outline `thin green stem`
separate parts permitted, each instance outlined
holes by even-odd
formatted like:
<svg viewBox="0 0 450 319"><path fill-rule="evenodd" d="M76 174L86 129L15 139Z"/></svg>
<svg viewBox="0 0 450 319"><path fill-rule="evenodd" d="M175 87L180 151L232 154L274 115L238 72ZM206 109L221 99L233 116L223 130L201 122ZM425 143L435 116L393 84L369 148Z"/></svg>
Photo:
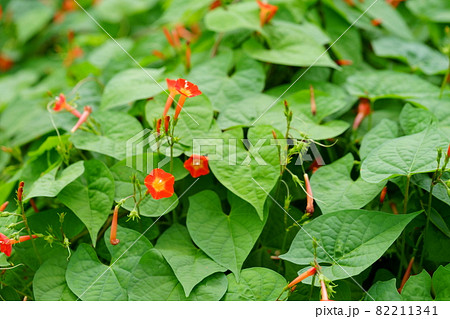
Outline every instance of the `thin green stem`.
<svg viewBox="0 0 450 319"><path fill-rule="evenodd" d="M40 264L42 264L42 261L37 249L35 242L35 240L32 235L31 231L29 227L27 219L23 205L23 203L20 199L18 202L19 206L19 209L21 213L22 219L24 221L25 229L26 229L28 234L30 237L32 244L34 250L37 258Z"/></svg>
<svg viewBox="0 0 450 319"><path fill-rule="evenodd" d="M405 253L406 247L406 236L405 231L403 231L401 237L401 254L400 252L401 259L399 265L398 275L397 278L401 279L402 272L403 270L403 266L402 262L406 257L406 251ZM403 210L403 214L407 214L407 208L409 196L409 191L411 175L407 175L407 180L405 188L404 203Z"/></svg>
<svg viewBox="0 0 450 319"><path fill-rule="evenodd" d="M419 267L421 268L422 266L425 253L425 248L427 240L427 234L428 232L431 215L431 211L433 194L433 190L435 185L434 181L434 177L431 182L427 209L427 215L426 224L423 235L424 237L424 243L423 245L421 257L419 263Z"/></svg>

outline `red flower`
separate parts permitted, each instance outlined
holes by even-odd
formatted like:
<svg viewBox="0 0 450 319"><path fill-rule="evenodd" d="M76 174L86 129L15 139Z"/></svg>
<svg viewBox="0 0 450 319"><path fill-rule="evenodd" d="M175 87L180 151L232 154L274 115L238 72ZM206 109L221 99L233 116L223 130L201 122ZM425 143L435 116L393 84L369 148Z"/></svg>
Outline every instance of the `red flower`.
<svg viewBox="0 0 450 319"><path fill-rule="evenodd" d="M161 119L158 119L156 123L156 132L158 136L160 135L161 121Z"/></svg>
<svg viewBox="0 0 450 319"><path fill-rule="evenodd" d="M164 127L165 133L168 133L169 129L170 120L170 116L165 116L164 121Z"/></svg>
<svg viewBox="0 0 450 319"><path fill-rule="evenodd" d="M0 233L0 250L1 252L6 254L9 257L11 255L12 249L12 244L10 243L10 239L6 236L4 234Z"/></svg>
<svg viewBox="0 0 450 319"><path fill-rule="evenodd" d="M202 94L202 93L198 88L198 86L184 79L177 79L175 87L178 92L179 93L185 96L190 98Z"/></svg>
<svg viewBox="0 0 450 319"><path fill-rule="evenodd" d="M276 13L278 9L278 7L274 5L271 5L267 3L257 0L257 2L260 8L260 22L261 26L264 26L265 24L270 22L270 21Z"/></svg>
<svg viewBox="0 0 450 319"><path fill-rule="evenodd" d="M190 173L192 177L196 178L200 176L209 174L208 162L208 158L206 156L192 155L189 159L184 162L184 166Z"/></svg>
<svg viewBox="0 0 450 319"><path fill-rule="evenodd" d="M360 101L358 107L358 112L353 124L353 129L356 130L359 126L364 118L371 113L371 109L370 100L366 98L360 98Z"/></svg>
<svg viewBox="0 0 450 319"><path fill-rule="evenodd" d="M166 101L165 107L163 113L163 117L165 118L170 107L171 107L172 103L173 102L176 95L179 94L177 88L176 90L176 85L177 81L176 80L166 79L167 84L169 92L169 95L167 100Z"/></svg>
<svg viewBox="0 0 450 319"><path fill-rule="evenodd" d="M449 144L447 152L447 158L450 158L450 144Z"/></svg>
<svg viewBox="0 0 450 319"><path fill-rule="evenodd" d="M174 176L172 174L168 173L161 169L157 168L152 170L152 172L145 178L144 183L152 197L157 200L162 198L166 198L170 197L175 193L173 188L175 180Z"/></svg>
<svg viewBox="0 0 450 319"><path fill-rule="evenodd" d="M56 98L55 105L53 109L54 111L58 112L64 109L70 112L77 117L80 118L81 116L80 112L73 107L66 103L66 99L64 94L62 93L60 93L59 97Z"/></svg>
<svg viewBox="0 0 450 319"><path fill-rule="evenodd" d="M29 235L25 236L21 236L20 235L19 240L10 239L6 236L4 234L0 233L0 251L4 253L9 257L11 255L12 249L12 245L15 244L23 242L32 239L30 238L35 238L39 237L37 235L33 235L30 237Z"/></svg>
<svg viewBox="0 0 450 319"><path fill-rule="evenodd" d="M197 96L203 93L198 89L198 86L184 79L177 79L175 87L177 91L181 95L177 103L176 110L174 116L174 122L178 117L185 102L186 98L189 98Z"/></svg>

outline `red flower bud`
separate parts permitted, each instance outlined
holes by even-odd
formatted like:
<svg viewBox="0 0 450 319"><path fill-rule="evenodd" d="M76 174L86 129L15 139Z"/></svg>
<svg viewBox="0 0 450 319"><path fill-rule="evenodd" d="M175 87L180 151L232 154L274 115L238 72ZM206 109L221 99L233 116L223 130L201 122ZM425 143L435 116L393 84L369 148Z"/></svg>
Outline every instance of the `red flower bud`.
<svg viewBox="0 0 450 319"><path fill-rule="evenodd" d="M119 207L117 204L114 209L111 227L110 238L110 243L113 245L117 245L120 241L120 240L116 238L117 229L118 217L118 213Z"/></svg>
<svg viewBox="0 0 450 319"><path fill-rule="evenodd" d="M165 116L164 121L164 127L165 133L168 133L169 129L170 120L170 116Z"/></svg>
<svg viewBox="0 0 450 319"><path fill-rule="evenodd" d="M373 26L377 26L381 25L382 21L380 18L376 18L378 19L373 19L372 18L371 23Z"/></svg>
<svg viewBox="0 0 450 319"><path fill-rule="evenodd" d="M387 186L385 186L382 190L380 196L380 204L383 204L385 199L385 197L387 193Z"/></svg>
<svg viewBox="0 0 450 319"><path fill-rule="evenodd" d="M358 107L358 112L353 124L353 129L356 130L359 126L364 118L371 113L371 109L370 100L366 98L360 98L360 101Z"/></svg>
<svg viewBox="0 0 450 319"><path fill-rule="evenodd" d="M405 284L409 278L410 276L412 267L414 263L415 257L413 256L410 261L405 272L404 276L403 276L401 284L399 288L398 287L398 291L400 294Z"/></svg>
<svg viewBox="0 0 450 319"><path fill-rule="evenodd" d="M24 183L22 180L19 184L18 190L17 193L17 198L20 203L22 200L23 193Z"/></svg>
<svg viewBox="0 0 450 319"><path fill-rule="evenodd" d="M308 174L305 173L304 175L306 191L307 199L306 213L311 216L314 212L314 200L312 190L309 179Z"/></svg>
<svg viewBox="0 0 450 319"><path fill-rule="evenodd" d="M315 100L314 89L312 85L310 85L310 96L311 112L314 117L316 114L316 102Z"/></svg>
<svg viewBox="0 0 450 319"><path fill-rule="evenodd" d="M84 111L83 113L76 124L75 125L71 130L72 133L74 133L87 119L92 112L92 108L90 106L86 106L84 107Z"/></svg>
<svg viewBox="0 0 450 319"><path fill-rule="evenodd" d="M157 120L156 125L156 129L157 135L160 135L161 122L161 118Z"/></svg>
<svg viewBox="0 0 450 319"><path fill-rule="evenodd" d="M37 207L33 198L30 199L30 204L35 212L38 213L39 211L38 207Z"/></svg>
<svg viewBox="0 0 450 319"><path fill-rule="evenodd" d="M0 212L4 212L4 211L8 205L9 203L9 201L7 201L3 203L0 207Z"/></svg>
<svg viewBox="0 0 450 319"><path fill-rule="evenodd" d="M319 301L334 301L329 299L328 298L328 294L326 284L324 280L321 280L321 300Z"/></svg>
<svg viewBox="0 0 450 319"><path fill-rule="evenodd" d="M339 59L335 61L339 66L348 66L353 64L353 61L352 60L344 59Z"/></svg>

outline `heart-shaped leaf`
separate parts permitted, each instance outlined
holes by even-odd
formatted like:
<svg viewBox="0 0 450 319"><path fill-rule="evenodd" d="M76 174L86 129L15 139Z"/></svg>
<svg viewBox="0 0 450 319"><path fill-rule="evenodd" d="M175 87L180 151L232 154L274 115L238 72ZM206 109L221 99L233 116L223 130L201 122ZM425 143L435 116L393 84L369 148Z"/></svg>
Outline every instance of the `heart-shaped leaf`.
<svg viewBox="0 0 450 319"><path fill-rule="evenodd" d="M407 135L418 133L425 130L427 128L434 122L434 117L432 113L425 109L420 108L416 108L409 104L406 104L401 113L399 119L400 124L404 133Z"/></svg>
<svg viewBox="0 0 450 319"><path fill-rule="evenodd" d="M162 69L130 69L121 72L113 77L107 84L105 88L104 93L102 96L101 108L105 110L111 108L129 103L134 101L151 97L158 94L163 91L163 84L158 84L162 79Z"/></svg>
<svg viewBox="0 0 450 319"><path fill-rule="evenodd" d="M403 288L401 294L404 301L431 301L432 299L430 292L431 290L431 278L429 274L424 270L420 273L412 276L408 279Z"/></svg>
<svg viewBox="0 0 450 319"><path fill-rule="evenodd" d="M192 290L188 298L187 298L181 284L178 281L170 266L161 254L157 249L152 249L143 255L136 268L133 272L128 291L129 300L138 300L157 301L174 300L179 301L183 300L200 301L219 301L225 293L227 288L227 281L224 273L216 273L206 278Z"/></svg>
<svg viewBox="0 0 450 319"><path fill-rule="evenodd" d="M316 239L319 245L317 249L317 260L319 264L323 263L322 270L324 275L331 280L343 279L360 273L374 263L388 249L401 233L407 224L419 214L396 215L375 211L353 210L344 210L320 216L304 226L297 234L288 252L279 257L299 265L309 265L314 259L313 239Z"/></svg>
<svg viewBox="0 0 450 319"><path fill-rule="evenodd" d="M397 123L388 119L384 119L379 123L367 133L365 134L361 143L360 152L361 159L364 160L371 151L377 148L385 142L393 139L398 137L399 130Z"/></svg>
<svg viewBox="0 0 450 319"><path fill-rule="evenodd" d="M35 300L40 301L75 301L77 298L69 288L66 281L65 276L68 263L66 255L56 255L55 256L45 261L40 267L36 273L33 280L33 289Z"/></svg>
<svg viewBox="0 0 450 319"><path fill-rule="evenodd" d="M260 220L254 210L249 204L235 196L231 196L230 201L231 211L228 216L223 213L220 200L217 194L210 190L206 190L189 197L189 209L187 217L187 227L192 238L196 245L216 262L230 270L238 277L243 264L263 229L267 216L267 212L264 216L264 221Z"/></svg>
<svg viewBox="0 0 450 319"><path fill-rule="evenodd" d="M361 177L366 181L370 183L378 183L384 180L397 176L410 176L414 174L434 171L437 167L436 160L438 147L444 148L448 142L443 140L438 132L435 128L431 127L422 132L393 139L386 142L379 147L373 150L362 163L361 172Z"/></svg>
<svg viewBox="0 0 450 319"><path fill-rule="evenodd" d="M342 158L328 165L320 167L318 171L311 176L311 187L317 204L321 209L322 213L324 214L339 210L348 209L357 209L362 207L369 203L374 197L380 193L386 182L382 182L375 184L368 183L359 177L355 182L350 176L354 162L353 155L350 153Z"/></svg>
<svg viewBox="0 0 450 319"><path fill-rule="evenodd" d="M223 134L223 144L220 145L222 152L221 157L217 156L211 159L209 163L212 171L216 177L224 186L243 199L253 205L262 221L264 204L269 193L275 185L279 177L279 159L277 149L275 145L270 145L269 140L263 137L271 136L271 126L257 126L250 129L248 133L248 141L251 144L248 151L238 136L231 136L227 133ZM239 129L234 131L241 135L241 130Z"/></svg>
<svg viewBox="0 0 450 319"><path fill-rule="evenodd" d="M413 69L418 69L429 75L439 73L445 71L448 67L448 60L445 55L436 50L432 49L428 46L420 42L406 40L396 37L382 37L371 42L376 55L389 58L395 58L405 62Z"/></svg>
<svg viewBox="0 0 450 319"><path fill-rule="evenodd" d="M435 300L447 300L447 302L450 298L450 264L444 267L442 265L434 272L432 280L432 283L435 294Z"/></svg>
<svg viewBox="0 0 450 319"><path fill-rule="evenodd" d="M57 175L59 166L53 169L48 173L39 178L33 185L32 189L30 191L26 196L25 200L35 197L43 196L44 197L56 197L61 190L77 178L84 172L84 166L82 160L69 166Z"/></svg>
<svg viewBox="0 0 450 319"><path fill-rule="evenodd" d="M172 268L177 278L182 285L187 298L195 286L204 279L214 273L219 272L225 272L227 269L219 265L212 260L202 251L194 246L187 230L184 226L178 224L174 224L159 237L156 247L161 253Z"/></svg>
<svg viewBox="0 0 450 319"><path fill-rule="evenodd" d="M85 244L81 244L71 258L67 269L66 278L69 288L82 300L91 300L96 301L109 300L127 300L127 289L130 287L129 282L132 277L132 273L137 265L142 255L152 248L151 243L143 236L138 232L118 226L117 231L117 237L120 241L118 245L114 246L109 243L109 234L107 233L105 237L106 245L112 257L110 266L106 266L100 262L95 251L92 247Z"/></svg>
<svg viewBox="0 0 450 319"><path fill-rule="evenodd" d="M350 94L361 97L367 97L371 99L394 98L404 99L409 98L419 98L434 97L439 95L439 88L433 85L416 75L392 71L366 71L356 73L348 78L346 86Z"/></svg>
<svg viewBox="0 0 450 319"><path fill-rule="evenodd" d="M73 134L70 140L72 141L76 148L95 152L107 155L119 160L123 159L127 156L131 156L136 154L127 154L126 142L131 139L142 130L141 124L134 118L126 114L117 112L95 112L93 116L100 126L98 129L100 131L98 135L90 132L79 130Z"/></svg>
<svg viewBox="0 0 450 319"><path fill-rule="evenodd" d="M115 192L113 176L107 167L103 162L96 160L84 161L84 174L80 177L68 185L59 193L58 198L62 203L71 209L86 226L91 237L92 241L95 245L97 238L97 233L105 222L111 212Z"/></svg>
<svg viewBox="0 0 450 319"><path fill-rule="evenodd" d="M315 40L317 39L304 32L298 24L287 22L275 21L271 24L264 27L264 33L269 48L265 45L254 38L250 39L243 44L243 49L248 55L257 60L278 64L296 66L309 66L313 64L316 66L336 67L336 64L332 61L322 45Z"/></svg>
<svg viewBox="0 0 450 319"><path fill-rule="evenodd" d="M369 289L365 298L365 301L401 301L403 300L400 294L398 293L396 285L396 279L392 278L391 280L387 281L378 281Z"/></svg>
<svg viewBox="0 0 450 319"><path fill-rule="evenodd" d="M214 109L221 111L225 111L234 104L249 96L259 93L263 90L265 83L265 75L262 64L248 57L244 56L235 63L231 52L226 52L215 57L198 66L189 74L192 81L198 85L202 92L206 94L212 102Z"/></svg>
<svg viewBox="0 0 450 319"><path fill-rule="evenodd" d="M224 297L224 301L275 301L283 290L287 283L285 278L271 269L255 267L256 268L249 268L242 270L239 282L236 282L235 276L231 275L231 274L227 276L228 282L228 290Z"/></svg>

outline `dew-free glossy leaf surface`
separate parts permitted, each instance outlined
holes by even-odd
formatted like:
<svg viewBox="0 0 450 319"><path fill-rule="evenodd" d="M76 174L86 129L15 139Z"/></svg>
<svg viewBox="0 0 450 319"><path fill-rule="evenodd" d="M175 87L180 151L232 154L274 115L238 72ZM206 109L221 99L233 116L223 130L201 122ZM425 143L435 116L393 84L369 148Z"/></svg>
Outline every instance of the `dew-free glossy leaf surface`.
<svg viewBox="0 0 450 319"><path fill-rule="evenodd" d="M159 239L155 247L159 250L171 267L175 275L182 285L187 298L195 286L205 278L214 273L227 271L226 269L215 262L211 259L202 251L195 247L186 228L179 224L175 224L163 233Z"/></svg>
<svg viewBox="0 0 450 319"><path fill-rule="evenodd" d="M436 129L432 128L428 128L422 132L393 139L384 143L379 147L371 151L362 164L361 171L361 177L366 181L372 183L377 183L396 176L404 176L433 171L436 167L437 147L444 147L445 143Z"/></svg>
<svg viewBox="0 0 450 319"><path fill-rule="evenodd" d="M183 300L200 301L218 301L224 294L227 288L227 281L225 275L221 273L217 273L210 276L203 280L199 285L194 288L188 298L185 297L185 293L181 285L177 279L170 266L165 260L161 253L157 249L152 249L143 255L136 268L133 272L128 293L129 300L139 300L156 301L175 300L179 301Z"/></svg>
<svg viewBox="0 0 450 319"><path fill-rule="evenodd" d="M86 226L88 230L94 245L97 239L97 234L111 212L115 192L113 176L104 163L97 160L84 161L84 171L83 175L68 185L59 193L58 198L62 203L71 209Z"/></svg>
<svg viewBox="0 0 450 319"><path fill-rule="evenodd" d="M350 176L354 162L353 156L350 153L331 164L323 166L311 176L311 187L318 206L320 207L323 214L345 209L357 209L362 207L369 203L373 198L379 194L386 183L382 182L376 184L368 183L359 177L355 182Z"/></svg>
<svg viewBox="0 0 450 319"><path fill-rule="evenodd" d="M69 288L66 281L65 276L68 263L67 256L61 255L56 255L44 262L35 274L34 281L33 290L36 301L75 301L77 298Z"/></svg>
<svg viewBox="0 0 450 319"><path fill-rule="evenodd" d="M390 246L397 238L408 223L419 214L415 213L406 215L395 215L381 212L358 210L344 210L320 216L304 226L298 233L286 254L279 256L283 259L299 265L307 265L314 259L313 238L317 240L320 245L317 249L317 261L323 264L322 270L325 276L331 280L342 279L359 274L377 260Z"/></svg>
<svg viewBox="0 0 450 319"><path fill-rule="evenodd" d="M254 267L256 268L249 268L242 270L239 282L236 282L236 278L231 274L227 276L228 282L228 290L224 297L224 301L275 301L280 294L287 283L285 278L276 272L266 268Z"/></svg>
<svg viewBox="0 0 450 319"><path fill-rule="evenodd" d="M220 201L218 195L212 191L207 190L194 195L189 198L189 209L187 217L187 226L190 235L197 246L216 262L226 268L232 271L237 278L244 262L253 247L263 228L267 215L262 222L253 208L246 202L234 196L231 197L231 212L227 215L223 213Z"/></svg>

